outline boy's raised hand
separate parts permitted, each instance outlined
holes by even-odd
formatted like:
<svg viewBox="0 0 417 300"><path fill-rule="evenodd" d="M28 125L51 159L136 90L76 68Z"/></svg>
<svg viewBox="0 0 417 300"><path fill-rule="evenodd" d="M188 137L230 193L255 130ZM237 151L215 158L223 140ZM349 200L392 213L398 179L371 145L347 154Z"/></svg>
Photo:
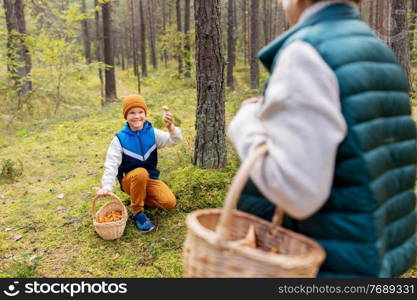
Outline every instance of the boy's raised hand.
<svg viewBox="0 0 417 300"><path fill-rule="evenodd" d="M96 194L96 198L106 197L109 196L111 191L109 191L109 190L105 188L101 188L101 190L100 188Z"/></svg>
<svg viewBox="0 0 417 300"><path fill-rule="evenodd" d="M165 110L163 118L163 120L167 129L170 131L172 131L176 128L175 127L173 123L173 117L172 113L166 110Z"/></svg>

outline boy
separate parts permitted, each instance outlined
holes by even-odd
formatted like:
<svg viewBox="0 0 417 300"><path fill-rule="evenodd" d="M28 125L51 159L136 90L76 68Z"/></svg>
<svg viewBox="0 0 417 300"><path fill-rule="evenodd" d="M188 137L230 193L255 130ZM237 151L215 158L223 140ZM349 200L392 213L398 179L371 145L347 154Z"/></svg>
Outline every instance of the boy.
<svg viewBox="0 0 417 300"><path fill-rule="evenodd" d="M131 200L132 216L137 228L142 232L148 232L154 229L154 225L143 212L145 203L151 207L157 207L168 210L174 208L176 204L176 200L174 195L165 183L158 179L160 173L157 169L157 149L174 145L179 144L182 140L181 130L173 125L173 115L169 112L164 113L164 122L168 132L153 128L151 123L147 119L148 109L144 99L139 95L130 95L123 100L122 109L123 115L127 122L122 130L118 132L111 142L106 157L104 174L102 178L102 187L97 193L96 197L103 197L108 196L115 186L115 178L117 177L123 191L130 195Z"/></svg>
<svg viewBox="0 0 417 300"><path fill-rule="evenodd" d="M324 277L394 277L402 274L416 262L416 219L414 190L416 167L416 128L410 110L407 79L392 52L360 18L357 6L360 1L283 0L283 6L291 29L262 49L258 56L271 74L263 98L246 100L230 125L229 134L240 157L244 159L262 143L267 143L270 152L253 167L251 178L242 194L238 208L270 220L276 205L280 205L287 214L283 226L315 239L326 249L327 256L318 275Z"/></svg>

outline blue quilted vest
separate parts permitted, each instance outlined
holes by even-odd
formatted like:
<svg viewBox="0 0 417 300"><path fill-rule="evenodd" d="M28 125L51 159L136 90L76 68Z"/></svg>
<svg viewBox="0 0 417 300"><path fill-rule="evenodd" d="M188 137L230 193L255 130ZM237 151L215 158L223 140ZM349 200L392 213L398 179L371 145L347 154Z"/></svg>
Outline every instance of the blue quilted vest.
<svg viewBox="0 0 417 300"><path fill-rule="evenodd" d="M149 121L145 121L143 129L136 131L132 131L129 127L127 122L122 130L116 134L121 144L123 153L122 156L122 162L119 168L117 177L120 183L125 175L136 168L145 168L148 172L151 179L158 179L160 173L157 169L157 150L154 129Z"/></svg>
<svg viewBox="0 0 417 300"><path fill-rule="evenodd" d="M327 252L327 257L320 270L319 277L394 277L402 274L416 262L416 199L414 190L416 177L416 129L410 110L407 79L391 50L377 38L352 7L342 4L334 4L295 26L260 51L259 58L271 73L282 50L295 40L302 40L312 45L335 73L338 79L342 112L348 127L347 136L338 148L333 183L329 199L319 211L305 220L297 220L286 216L283 226L317 240ZM250 180L242 193L238 208L270 220L276 207L265 199Z"/></svg>

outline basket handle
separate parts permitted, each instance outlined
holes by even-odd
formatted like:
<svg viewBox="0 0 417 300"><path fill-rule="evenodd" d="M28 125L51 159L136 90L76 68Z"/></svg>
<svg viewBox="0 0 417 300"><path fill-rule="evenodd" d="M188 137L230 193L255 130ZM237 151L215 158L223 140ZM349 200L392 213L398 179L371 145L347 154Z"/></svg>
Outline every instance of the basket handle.
<svg viewBox="0 0 417 300"><path fill-rule="evenodd" d="M219 235L221 239L226 240L230 239L229 235L231 223L232 216L232 212L236 207L242 191L249 177L251 169L256 161L261 157L262 157L268 152L268 148L266 143L262 143L246 160L243 161L241 166L234 177L231 185L226 197L223 208L218 225L217 226L216 231ZM283 221L284 211L280 205L275 211L271 226L281 226Z"/></svg>
<svg viewBox="0 0 417 300"><path fill-rule="evenodd" d="M96 199L100 197L95 196L93 199L92 208L92 215L93 219L94 219L96 212ZM109 196L111 196L115 198L124 206L124 205L120 198L115 194L111 192L110 191Z"/></svg>

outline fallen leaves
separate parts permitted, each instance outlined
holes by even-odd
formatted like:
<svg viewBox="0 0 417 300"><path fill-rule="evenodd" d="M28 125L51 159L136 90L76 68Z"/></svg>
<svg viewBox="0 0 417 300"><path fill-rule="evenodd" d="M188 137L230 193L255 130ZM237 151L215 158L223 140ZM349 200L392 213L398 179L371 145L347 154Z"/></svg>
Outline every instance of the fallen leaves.
<svg viewBox="0 0 417 300"><path fill-rule="evenodd" d="M13 235L12 234L11 239L15 241L20 241L18 240L22 239L23 235Z"/></svg>

